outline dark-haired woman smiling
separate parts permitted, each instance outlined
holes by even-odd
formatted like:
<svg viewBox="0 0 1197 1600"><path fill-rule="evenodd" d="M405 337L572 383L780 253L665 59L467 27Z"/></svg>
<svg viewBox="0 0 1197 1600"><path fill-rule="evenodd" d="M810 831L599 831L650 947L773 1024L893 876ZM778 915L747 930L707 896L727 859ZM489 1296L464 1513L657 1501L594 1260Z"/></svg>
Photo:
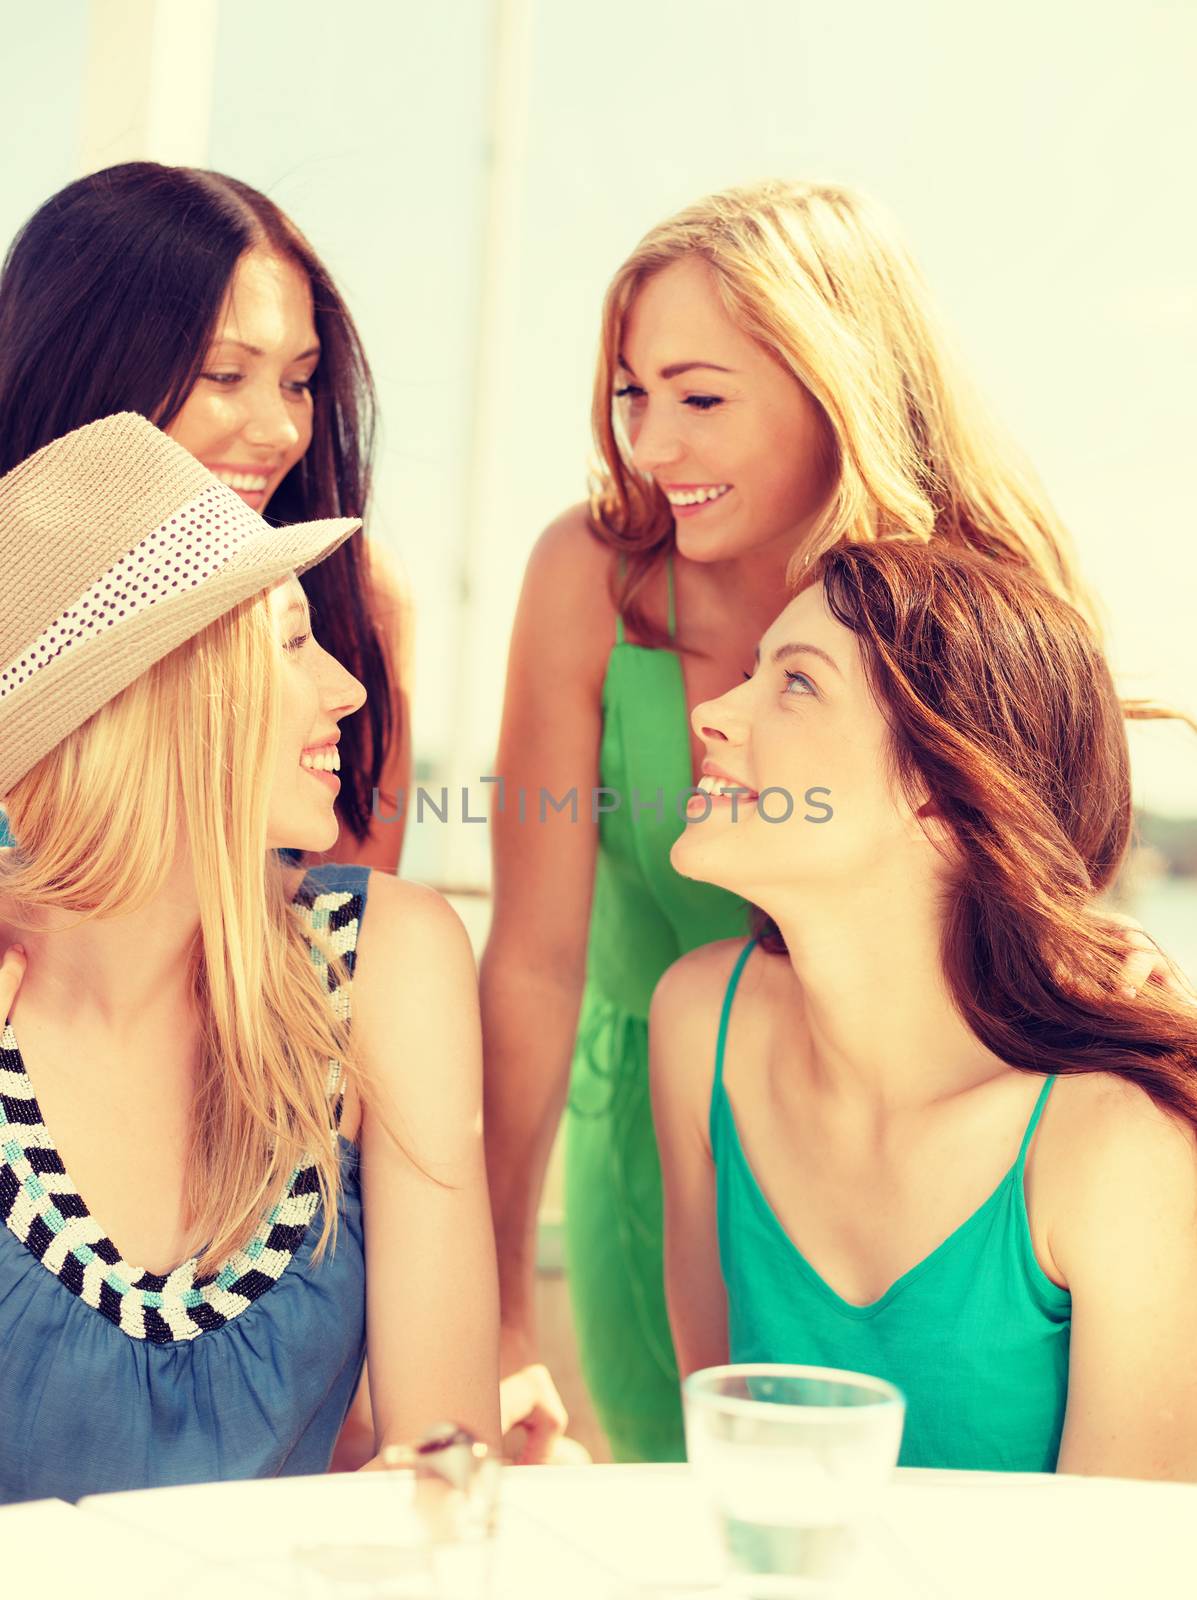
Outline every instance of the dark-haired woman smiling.
<svg viewBox="0 0 1197 1600"><path fill-rule="evenodd" d="M46 201L15 238L0 277L0 474L49 441L102 416L131 409L151 418L274 524L367 513L375 404L369 369L352 320L326 269L295 225L263 194L222 174L139 162L109 168L74 182ZM373 817L376 790L382 815L393 816L410 776L408 610L403 586L359 534L302 579L322 642L368 689L366 707L345 722L336 756L340 774L338 860L395 871L402 846L403 820L381 825Z"/></svg>

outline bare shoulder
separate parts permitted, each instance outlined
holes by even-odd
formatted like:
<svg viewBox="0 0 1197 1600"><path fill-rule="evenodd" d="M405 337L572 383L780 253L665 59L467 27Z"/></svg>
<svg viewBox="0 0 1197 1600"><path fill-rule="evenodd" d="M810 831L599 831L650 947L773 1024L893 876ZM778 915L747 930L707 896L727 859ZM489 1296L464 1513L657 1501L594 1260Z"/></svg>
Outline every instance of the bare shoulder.
<svg viewBox="0 0 1197 1600"><path fill-rule="evenodd" d="M593 696L601 682L615 634L616 611L611 597L612 551L592 531L587 507L581 503L560 514L538 537L527 562L513 636L512 660L535 677L549 670L561 682L585 685L588 696Z"/></svg>
<svg viewBox="0 0 1197 1600"><path fill-rule="evenodd" d="M568 508L547 525L536 541L528 562L528 577L544 585L551 585L562 597L571 596L584 601L590 600L597 585L610 604L608 582L612 569L612 550L594 531L588 506L583 502Z"/></svg>
<svg viewBox="0 0 1197 1600"><path fill-rule="evenodd" d="M406 616L412 609L412 590L406 571L397 555L384 547L375 539L366 544L366 567L373 608L377 617L381 620L397 616Z"/></svg>
<svg viewBox="0 0 1197 1600"><path fill-rule="evenodd" d="M613 570L613 552L593 531L587 504L577 504L553 519L532 547L523 583L525 598L545 618L571 637L600 638L606 651L615 627L615 604L611 598L611 574Z"/></svg>
<svg viewBox="0 0 1197 1600"><path fill-rule="evenodd" d="M727 939L702 946L681 957L664 972L655 989L650 1010L650 1031L654 1074L658 1076L685 1076L702 1099L709 1093L720 1016L730 976L745 947L743 939ZM749 970L763 959L758 956L748 962L742 987L750 988Z"/></svg>
<svg viewBox="0 0 1197 1600"><path fill-rule="evenodd" d="M1095 1071L1059 1077L1053 1090L1053 1120L1056 1125L1056 1141L1077 1177L1091 1169L1098 1174L1111 1159L1138 1160L1193 1161L1196 1150L1193 1129L1182 1116L1164 1108L1142 1087L1115 1073Z"/></svg>
<svg viewBox="0 0 1197 1600"><path fill-rule="evenodd" d="M1053 1216L1058 1217L1065 1255L1148 1223L1154 1229L1167 1218L1182 1219L1190 1232L1197 1217L1197 1143L1192 1126L1180 1115L1162 1108L1141 1086L1108 1072L1088 1072L1057 1079L1044 1128L1044 1172Z"/></svg>
<svg viewBox="0 0 1197 1600"><path fill-rule="evenodd" d="M406 1084L405 1094L424 1092L409 1081L439 1057L453 1058L464 1071L461 1084L468 1087L479 1061L477 967L471 943L462 921L443 896L428 887L383 873L373 873L354 975L354 1027L372 1073L380 1086ZM445 1094L447 1078L433 1073L434 1092Z"/></svg>
<svg viewBox="0 0 1197 1600"><path fill-rule="evenodd" d="M474 960L469 938L459 916L441 895L428 887L381 872L372 871L354 975L355 1020L368 1028L376 1021L393 1028L399 1021L396 1008L444 986L474 980Z"/></svg>
<svg viewBox="0 0 1197 1600"><path fill-rule="evenodd" d="M722 1010L724 998L737 964L744 958L735 993L736 1015L740 1018L766 1018L782 1003L793 1003L794 973L787 957L753 946L743 936L713 942L697 948L680 958L663 974L656 992L663 1010L681 1009L716 1015Z"/></svg>
<svg viewBox="0 0 1197 1600"><path fill-rule="evenodd" d="M694 1013L701 1015L718 1014L732 972L744 949L745 942L741 937L717 941L699 947L682 956L665 971L655 989L652 1005L654 1018L673 1020Z"/></svg>
<svg viewBox="0 0 1197 1600"><path fill-rule="evenodd" d="M372 944L386 944L390 946L417 946L431 940L440 945L465 941L468 947L468 938L460 918L442 894L428 886L387 873L371 871L368 892L368 911L363 923L363 942L368 936Z"/></svg>

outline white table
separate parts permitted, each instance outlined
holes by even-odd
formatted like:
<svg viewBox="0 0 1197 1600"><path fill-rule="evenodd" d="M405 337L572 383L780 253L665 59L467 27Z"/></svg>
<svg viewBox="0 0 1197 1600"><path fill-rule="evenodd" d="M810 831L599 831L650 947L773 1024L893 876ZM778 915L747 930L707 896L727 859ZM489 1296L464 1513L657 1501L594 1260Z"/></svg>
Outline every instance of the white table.
<svg viewBox="0 0 1197 1600"><path fill-rule="evenodd" d="M873 1600L1191 1600L1197 1597L1197 1487L1058 1477L900 1472L886 1502L884 1521L859 1590ZM187 1487L94 1497L73 1508L54 1501L0 1510L0 1553L6 1593L36 1593L39 1600L112 1593L129 1600L249 1599L296 1593L292 1554L297 1544L374 1542L403 1522L402 1491L383 1473ZM718 1555L708 1517L685 1467L606 1467L507 1469L493 1598L551 1596L565 1600L664 1600L717 1595Z"/></svg>

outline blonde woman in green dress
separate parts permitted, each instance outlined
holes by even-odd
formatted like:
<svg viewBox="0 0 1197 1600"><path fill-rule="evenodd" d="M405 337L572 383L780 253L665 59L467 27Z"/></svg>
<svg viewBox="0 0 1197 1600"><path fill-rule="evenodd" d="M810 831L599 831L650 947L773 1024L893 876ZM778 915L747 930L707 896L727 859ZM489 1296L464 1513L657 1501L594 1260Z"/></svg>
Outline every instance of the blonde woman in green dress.
<svg viewBox="0 0 1197 1600"><path fill-rule="evenodd" d="M567 1102L566 1256L583 1372L616 1459L675 1459L683 1452L678 1386L662 1284L661 1197L647 1076L647 1014L656 979L685 951L746 930L745 907L727 892L680 878L668 863L704 754L688 728L691 708L728 688L751 666L756 642L784 605L795 573L832 543L914 533L1034 567L1056 592L1085 606L1065 533L1036 483L969 393L936 331L920 276L883 216L860 196L838 187L780 182L714 195L651 231L616 274L605 304L593 415L602 473L590 503L568 510L544 532L529 562L511 644L499 757L508 803L496 814L494 923L482 964L488 1158L502 1282L505 1425L525 1423L525 1460L545 1459L567 1419L539 1355L533 1305L536 1211L554 1135ZM1133 956L1127 977L1141 982L1154 958L1149 948ZM577 809L540 802L577 792Z"/></svg>

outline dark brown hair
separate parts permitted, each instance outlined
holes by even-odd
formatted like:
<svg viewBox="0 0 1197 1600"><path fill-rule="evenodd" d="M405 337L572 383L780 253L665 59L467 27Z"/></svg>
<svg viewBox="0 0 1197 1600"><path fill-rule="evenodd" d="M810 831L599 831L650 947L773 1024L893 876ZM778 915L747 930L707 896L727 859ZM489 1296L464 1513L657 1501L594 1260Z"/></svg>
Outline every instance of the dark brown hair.
<svg viewBox="0 0 1197 1600"><path fill-rule="evenodd" d="M1103 917L1094 897L1113 881L1131 838L1132 802L1125 718L1175 715L1142 702L1121 704L1093 631L1070 605L1049 593L1027 569L933 543L892 539L835 548L814 568L809 583L821 583L830 612L856 637L870 690L888 722L895 778L912 804L927 805L951 841L942 950L943 969L959 1012L983 1045L1012 1067L1042 1074L1108 1071L1135 1082L1163 1107L1197 1127L1197 1010L1152 984L1131 1000L1120 992L1126 940ZM755 926L764 947L778 953L785 948L775 924L758 912Z"/></svg>
<svg viewBox="0 0 1197 1600"><path fill-rule="evenodd" d="M129 409L165 427L176 417L199 376L237 264L248 249L264 244L294 262L310 280L321 358L313 381L314 413L311 446L276 490L267 517L275 523L366 514L376 405L370 373L354 324L329 275L305 237L274 203L250 186L218 173L134 161L94 173L67 186L44 203L16 236L0 274L0 474L45 444L97 418ZM391 669L369 611L362 535L356 536L300 579L312 605L320 642L367 686L368 704L343 724L341 815L359 841L367 836L385 754L397 735L398 704Z"/></svg>

